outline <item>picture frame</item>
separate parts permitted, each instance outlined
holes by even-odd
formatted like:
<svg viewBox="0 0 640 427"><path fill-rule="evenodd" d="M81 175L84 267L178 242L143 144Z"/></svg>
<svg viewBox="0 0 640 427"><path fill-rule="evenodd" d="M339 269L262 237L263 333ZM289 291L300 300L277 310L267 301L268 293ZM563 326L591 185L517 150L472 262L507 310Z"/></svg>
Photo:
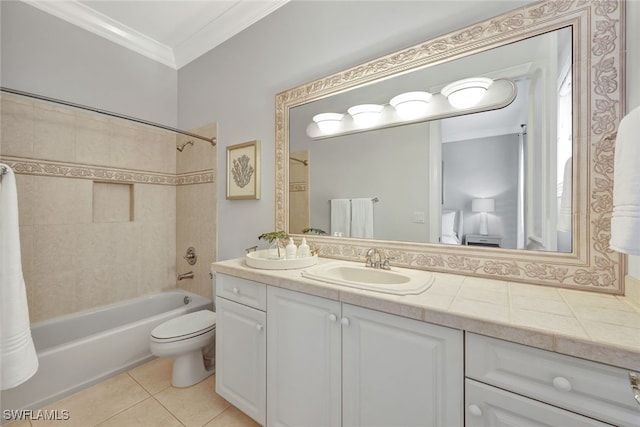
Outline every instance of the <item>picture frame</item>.
<svg viewBox="0 0 640 427"><path fill-rule="evenodd" d="M257 140L247 142L234 145L227 147L227 188L226 199L233 200L260 199L260 142Z"/></svg>

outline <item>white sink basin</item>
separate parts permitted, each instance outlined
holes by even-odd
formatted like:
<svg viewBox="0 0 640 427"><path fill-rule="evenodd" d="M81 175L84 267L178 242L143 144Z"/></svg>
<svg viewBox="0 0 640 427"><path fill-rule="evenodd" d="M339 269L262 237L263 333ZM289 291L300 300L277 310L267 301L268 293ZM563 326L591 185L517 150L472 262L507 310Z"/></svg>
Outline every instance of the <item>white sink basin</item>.
<svg viewBox="0 0 640 427"><path fill-rule="evenodd" d="M324 282L397 295L419 294L426 290L432 285L434 278L432 274L426 271L392 267L391 270L375 269L352 262L342 261L330 262L332 263L322 264L302 271L302 276Z"/></svg>
<svg viewBox="0 0 640 427"><path fill-rule="evenodd" d="M284 258L284 250L281 250L281 257L278 257L277 251L272 249L267 249L265 250L260 250L248 253L245 258L245 261L248 266L259 269L278 270L295 269L306 268L314 265L318 262L318 258L317 254L305 258L287 259Z"/></svg>

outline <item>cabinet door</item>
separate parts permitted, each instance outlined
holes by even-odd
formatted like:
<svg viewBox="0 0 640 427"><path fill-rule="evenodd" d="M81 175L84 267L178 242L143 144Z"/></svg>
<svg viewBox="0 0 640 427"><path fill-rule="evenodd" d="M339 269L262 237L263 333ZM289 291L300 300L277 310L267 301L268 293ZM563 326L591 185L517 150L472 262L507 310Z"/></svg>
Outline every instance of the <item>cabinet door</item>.
<svg viewBox="0 0 640 427"><path fill-rule="evenodd" d="M342 304L343 330L343 426L413 426L453 427L463 425L463 339L461 331L354 306Z"/></svg>
<svg viewBox="0 0 640 427"><path fill-rule="evenodd" d="M217 315L216 338L216 392L259 423L264 425L266 416L266 316L264 312L221 298L217 298L216 311Z"/></svg>
<svg viewBox="0 0 640 427"><path fill-rule="evenodd" d="M338 302L277 288L267 287L267 310L268 332L267 342L268 420L269 427L286 426L340 426L341 401L340 312L340 303Z"/></svg>
<svg viewBox="0 0 640 427"><path fill-rule="evenodd" d="M466 379L466 427L555 427L559 426L566 427L610 427L610 425L550 405L471 380Z"/></svg>

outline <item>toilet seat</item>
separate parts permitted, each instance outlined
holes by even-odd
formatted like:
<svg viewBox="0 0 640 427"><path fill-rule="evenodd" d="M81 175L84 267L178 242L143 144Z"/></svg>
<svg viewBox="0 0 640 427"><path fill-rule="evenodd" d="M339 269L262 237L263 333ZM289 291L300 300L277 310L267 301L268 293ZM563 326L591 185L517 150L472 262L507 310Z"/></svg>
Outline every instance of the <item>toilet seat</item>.
<svg viewBox="0 0 640 427"><path fill-rule="evenodd" d="M167 321L153 329L151 333L151 340L157 342L171 342L189 339L209 332L215 329L216 323L216 314L209 310L202 310L183 315Z"/></svg>

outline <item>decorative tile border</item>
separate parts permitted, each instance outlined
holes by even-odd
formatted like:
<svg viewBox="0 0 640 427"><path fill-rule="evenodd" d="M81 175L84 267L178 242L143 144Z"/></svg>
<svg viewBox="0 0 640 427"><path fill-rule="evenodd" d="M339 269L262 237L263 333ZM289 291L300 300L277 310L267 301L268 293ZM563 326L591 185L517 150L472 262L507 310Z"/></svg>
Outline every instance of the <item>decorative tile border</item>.
<svg viewBox="0 0 640 427"><path fill-rule="evenodd" d="M176 182L175 185L187 185L198 184L211 183L215 182L215 170L211 169L195 172L185 173L176 175L175 178Z"/></svg>
<svg viewBox="0 0 640 427"><path fill-rule="evenodd" d="M12 157L0 157L1 161L10 167L18 174L86 179L105 181L176 186L209 183L215 182L215 169L180 174L162 173L121 169L105 166L82 165L78 164Z"/></svg>
<svg viewBox="0 0 640 427"><path fill-rule="evenodd" d="M289 187L289 191L292 192L301 192L308 191L308 183L306 182L290 182Z"/></svg>

